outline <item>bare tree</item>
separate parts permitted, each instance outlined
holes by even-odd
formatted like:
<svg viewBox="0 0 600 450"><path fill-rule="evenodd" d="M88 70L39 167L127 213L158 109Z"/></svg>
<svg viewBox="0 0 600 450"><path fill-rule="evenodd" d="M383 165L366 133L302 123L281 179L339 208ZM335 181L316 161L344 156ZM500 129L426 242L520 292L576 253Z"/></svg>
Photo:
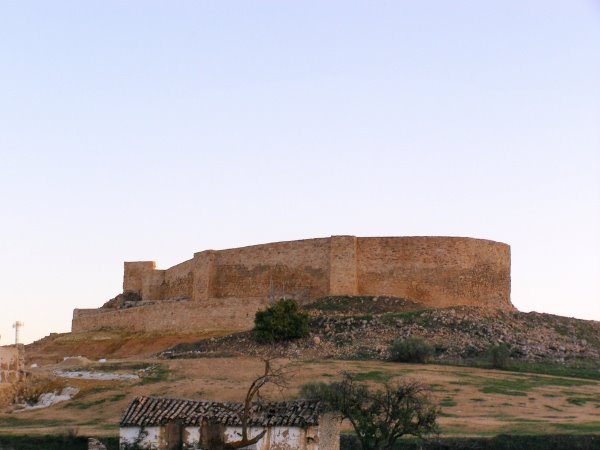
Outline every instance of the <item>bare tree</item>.
<svg viewBox="0 0 600 450"><path fill-rule="evenodd" d="M266 433L266 429L252 438L248 438L248 425L251 418L251 410L254 403L260 403L261 399L260 394L260 389L270 383L282 388L285 387L285 381L283 377L283 372L281 368L273 368L269 359L264 359L265 364L263 374L253 380L244 398L243 408L241 412L237 412L242 428L240 440L226 443L225 448L234 450L254 444L260 440Z"/></svg>
<svg viewBox="0 0 600 450"><path fill-rule="evenodd" d="M253 405L260 404L261 400L260 390L267 384L275 385L283 390L287 385L282 368L274 368L271 363L271 359L264 359L264 370L262 374L253 380L245 395L242 409L233 411L239 417L241 424L241 440L224 443L224 448L234 450L257 443L266 433L266 429L251 438L248 436L249 426L251 419Z"/></svg>
<svg viewBox="0 0 600 450"><path fill-rule="evenodd" d="M301 393L304 397L323 400L331 410L337 411L352 424L363 450L391 450L402 436L409 435L421 438L429 434L437 432L437 407L431 403L428 397L428 388L416 381L402 381L394 385L384 384L383 389L372 390L365 384L356 382L350 374L344 372L342 381L330 383L310 383L302 386Z"/></svg>

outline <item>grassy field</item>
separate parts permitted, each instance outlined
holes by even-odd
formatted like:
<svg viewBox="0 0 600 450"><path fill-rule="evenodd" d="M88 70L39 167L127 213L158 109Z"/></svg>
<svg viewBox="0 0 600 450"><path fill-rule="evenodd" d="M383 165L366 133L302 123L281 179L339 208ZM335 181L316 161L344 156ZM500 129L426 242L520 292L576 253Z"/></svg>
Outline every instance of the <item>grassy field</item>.
<svg viewBox="0 0 600 450"><path fill-rule="evenodd" d="M441 406L440 423L442 436L492 436L503 433L521 435L547 433L579 434L600 433L600 382L596 380L450 366L401 364L376 361L305 360L297 361L279 360L275 363L285 368L288 386L285 390L269 388L262 394L273 400L283 400L296 397L300 385L310 381L330 381L338 377L341 371L351 372L360 380L376 385L403 377L417 379L430 386L433 399ZM139 374L141 379L122 381L99 381L80 379L69 379L68 384L80 389L79 394L69 401L44 409L17 412L3 411L0 415L0 435L12 435L74 434L82 436L117 436L120 414L134 396L147 395L224 400L241 400L250 381L262 370L262 361L258 359L232 357L158 361L153 359L110 361L104 364L94 363L86 364L85 370ZM48 376L56 366L48 365L37 370L36 377Z"/></svg>

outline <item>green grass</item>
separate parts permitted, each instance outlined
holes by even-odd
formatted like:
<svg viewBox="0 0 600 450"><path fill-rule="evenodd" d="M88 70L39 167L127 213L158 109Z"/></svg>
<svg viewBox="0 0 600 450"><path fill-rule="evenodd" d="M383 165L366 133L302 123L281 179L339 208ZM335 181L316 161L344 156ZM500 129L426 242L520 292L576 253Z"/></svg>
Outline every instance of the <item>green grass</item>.
<svg viewBox="0 0 600 450"><path fill-rule="evenodd" d="M600 434L600 421L594 421L596 422L572 423L557 423L552 425L557 429L562 432L566 432L574 434L593 433Z"/></svg>
<svg viewBox="0 0 600 450"><path fill-rule="evenodd" d="M517 435L513 433L494 436L483 432L480 437L433 437L427 440L423 441L412 438L403 438L397 444L394 450L465 450L469 449L504 450L516 450L520 449L535 450L564 450L568 449L589 450L595 450L599 448L597 435L589 434L576 435L554 434L533 435L529 434ZM349 434L341 434L340 450L360 450L360 445L356 436Z"/></svg>
<svg viewBox="0 0 600 450"><path fill-rule="evenodd" d="M108 363L103 363L95 364L91 370L104 372L129 371L136 371L146 369L151 365L146 362L114 362ZM89 368L84 368L81 370L89 370Z"/></svg>
<svg viewBox="0 0 600 450"><path fill-rule="evenodd" d="M450 381L449 384L460 385L468 385L477 386L481 393L523 397L527 397L529 392L533 389L556 386L563 387L597 386L596 382L580 379L533 375L515 375L504 378L487 378L462 372L454 373L461 381Z"/></svg>
<svg viewBox="0 0 600 450"><path fill-rule="evenodd" d="M7 416L9 417L0 417L0 428L25 428L48 427L58 427L68 425L72 423L68 420L46 419L42 419L36 418L32 419L23 417Z"/></svg>
<svg viewBox="0 0 600 450"><path fill-rule="evenodd" d="M106 402L106 399L100 399L98 400L85 402L81 401L73 401L69 402L64 405L64 408L72 408L84 410L84 409L88 409L92 407L100 405Z"/></svg>
<svg viewBox="0 0 600 450"><path fill-rule="evenodd" d="M501 386L488 385L490 386L485 386L480 388L480 392L487 394L494 394L512 396L519 396L523 397L528 395L526 394L528 393L517 390L511 389Z"/></svg>
<svg viewBox="0 0 600 450"><path fill-rule="evenodd" d="M595 380L600 380L600 364L592 361L588 362L581 361L575 364L565 365L520 361L512 360L507 365L506 370L514 372L543 374L548 375L564 377L581 378Z"/></svg>
<svg viewBox="0 0 600 450"><path fill-rule="evenodd" d="M445 392L447 389L445 385L436 383L431 383L433 384L429 384L428 386L432 392Z"/></svg>
<svg viewBox="0 0 600 450"><path fill-rule="evenodd" d="M442 407L453 407L457 405L457 402L451 397L445 397L437 404Z"/></svg>
<svg viewBox="0 0 600 450"><path fill-rule="evenodd" d="M156 383L166 381L169 379L170 371L165 365L161 364L155 364L141 376L140 384L143 385Z"/></svg>
<svg viewBox="0 0 600 450"><path fill-rule="evenodd" d="M578 406L581 406L587 403L588 401L588 399L587 398L579 397L570 397L565 400L570 404Z"/></svg>
<svg viewBox="0 0 600 450"><path fill-rule="evenodd" d="M356 381L371 381L380 383L384 383L388 381L392 378L391 374L380 371L368 371L370 372L354 373L352 375Z"/></svg>
<svg viewBox="0 0 600 450"><path fill-rule="evenodd" d="M507 372L539 374L561 377L580 378L594 380L600 380L600 363L595 361L579 361L562 364L558 364L539 362L532 362L510 359L504 368L494 370L501 370ZM466 358L468 359L457 360L435 361L435 364L464 367L473 367L477 368L490 369L490 361L485 358Z"/></svg>

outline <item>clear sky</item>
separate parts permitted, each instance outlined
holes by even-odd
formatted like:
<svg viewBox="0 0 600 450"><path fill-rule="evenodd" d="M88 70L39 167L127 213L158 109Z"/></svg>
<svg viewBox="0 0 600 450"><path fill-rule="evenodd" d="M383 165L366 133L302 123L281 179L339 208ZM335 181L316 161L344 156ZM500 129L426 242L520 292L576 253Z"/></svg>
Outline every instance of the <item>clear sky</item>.
<svg viewBox="0 0 600 450"><path fill-rule="evenodd" d="M24 321L23 341L28 342L53 332L68 332L73 308L97 307L121 291L123 260L156 260L161 269L192 257L194 251L341 234L365 236L441 235L478 237L506 242L512 246L512 302L520 309L600 320L600 1L299 1L51 1L0 1L0 343L11 343L14 320Z"/></svg>

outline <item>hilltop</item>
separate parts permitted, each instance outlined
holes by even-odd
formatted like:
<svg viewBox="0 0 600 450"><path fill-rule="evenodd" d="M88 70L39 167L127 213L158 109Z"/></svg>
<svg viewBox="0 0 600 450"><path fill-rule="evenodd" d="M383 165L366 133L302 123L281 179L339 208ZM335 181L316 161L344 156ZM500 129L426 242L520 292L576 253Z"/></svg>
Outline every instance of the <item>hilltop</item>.
<svg viewBox="0 0 600 450"><path fill-rule="evenodd" d="M52 335L27 346L28 360L34 362L58 362L66 356L82 355L90 358L131 357L187 358L248 355L259 356L267 355L287 358L388 360L390 342L409 337L422 338L435 348L432 362L468 365L482 365L491 346L504 344L510 348L510 361L523 363L531 367L537 364L580 369L580 374L600 377L600 322L583 320L535 312L528 313L462 306L434 309L428 309L413 301L394 297L369 297L327 296L302 307L310 316L310 337L274 345L259 345L252 339L251 331L235 332L228 330L206 333L128 333L123 331L107 330Z"/></svg>
<svg viewBox="0 0 600 450"><path fill-rule="evenodd" d="M213 354L234 355L260 355L269 354L290 358L349 359L364 359L385 360L389 358L389 346L392 341L409 337L420 337L435 347L434 362L476 365L487 357L490 347L501 344L509 347L511 360L531 364L544 364L589 370L589 374L600 376L600 322L569 318L549 314L515 312L460 306L438 309L424 309L417 303L393 297L326 297L304 307L309 314L311 334L306 338L275 346L255 344L250 332L242 332L220 337L213 337L193 343L181 344L159 355L164 358L199 357Z"/></svg>

